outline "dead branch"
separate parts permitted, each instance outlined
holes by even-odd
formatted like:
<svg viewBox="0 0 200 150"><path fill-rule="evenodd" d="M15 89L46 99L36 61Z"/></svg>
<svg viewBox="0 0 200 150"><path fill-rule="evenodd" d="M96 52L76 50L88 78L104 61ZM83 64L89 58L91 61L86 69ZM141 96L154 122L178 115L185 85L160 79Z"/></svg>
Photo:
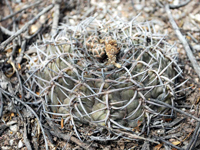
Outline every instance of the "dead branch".
<svg viewBox="0 0 200 150"><path fill-rule="evenodd" d="M184 150L184 149L177 146L167 141L160 137L155 137L157 138L161 141L167 145L169 145L174 148L180 150Z"/></svg>
<svg viewBox="0 0 200 150"><path fill-rule="evenodd" d="M174 5L170 4L169 7L171 9L176 9L187 5L191 0L188 0L178 5Z"/></svg>
<svg viewBox="0 0 200 150"><path fill-rule="evenodd" d="M0 137L4 131L8 128L8 126L3 124L3 125L0 126Z"/></svg>
<svg viewBox="0 0 200 150"><path fill-rule="evenodd" d="M55 136L56 136L63 139L67 141L69 140L75 143L81 147L85 149L92 150L94 150L94 148L93 148L89 145L85 143L81 142L81 141L73 136L69 137L71 136L68 134L64 134L62 133L58 134L54 132L56 131L50 131L52 135L53 134Z"/></svg>
<svg viewBox="0 0 200 150"><path fill-rule="evenodd" d="M161 144L159 142L152 139L143 137L132 133L124 132L120 130L116 129L112 129L110 130L121 134L122 137L123 135L130 138L142 140L147 141L152 143Z"/></svg>
<svg viewBox="0 0 200 150"><path fill-rule="evenodd" d="M37 2L25 7L20 10L5 17L1 19L0 18L0 22L4 21L18 14L19 13L20 13L25 10L33 6L35 6L41 3L41 1L37 1Z"/></svg>
<svg viewBox="0 0 200 150"><path fill-rule="evenodd" d="M2 26L0 26L0 28L1 32L2 32L7 35L11 36L15 33L7 29Z"/></svg>
<svg viewBox="0 0 200 150"><path fill-rule="evenodd" d="M25 50L27 44L27 40L24 40L21 45L21 51L17 59L16 60L16 64L21 64L21 62L23 58Z"/></svg>
<svg viewBox="0 0 200 150"><path fill-rule="evenodd" d="M17 76L19 84L20 90L21 94L20 92L21 96L22 101L24 98L24 92L23 94L24 89L22 85L22 83L20 75L15 65L15 63L11 62L12 63Z"/></svg>
<svg viewBox="0 0 200 150"><path fill-rule="evenodd" d="M91 122L87 120L84 121L86 121L91 125L89 126L93 126L103 128L116 134L117 135L121 134L119 135L121 136L128 137L128 138L140 140L147 141L153 143L160 144L159 142L152 139L143 137L136 134L122 131L123 130L108 128L109 127L99 125L95 123ZM104 141L106 141L105 139Z"/></svg>
<svg viewBox="0 0 200 150"><path fill-rule="evenodd" d="M3 113L3 101L2 92L0 90L0 119L2 117Z"/></svg>
<svg viewBox="0 0 200 150"><path fill-rule="evenodd" d="M185 6L192 0L188 0L178 5L169 4L169 8L172 9L177 9L181 7ZM162 3L161 5L161 2L158 0L156 0L156 2L160 7L164 7Z"/></svg>
<svg viewBox="0 0 200 150"><path fill-rule="evenodd" d="M195 130L191 139L188 145L186 150L191 150L195 149L195 145L197 141L198 137L200 133L200 122L198 122L196 126Z"/></svg>
<svg viewBox="0 0 200 150"><path fill-rule="evenodd" d="M52 4L47 7L43 9L44 10L40 12L40 13L27 23L19 30L13 35L10 37L0 45L0 51L3 51L8 44L19 35L27 30L31 24L32 24L38 19L39 19L40 16L52 9L54 5Z"/></svg>
<svg viewBox="0 0 200 150"><path fill-rule="evenodd" d="M6 91L1 88L0 87L0 91L6 95L8 95L15 99L15 100L25 106L29 111L33 113L33 114L37 119L39 123L42 133L44 138L46 150L48 150L48 147L47 138L45 134L44 129L41 122L40 121L40 120L38 116L34 110L28 105L24 102L12 94Z"/></svg>
<svg viewBox="0 0 200 150"><path fill-rule="evenodd" d="M199 122L200 122L200 118L198 118L188 113L181 110L166 103L161 101L152 99L149 99L144 101L151 104L151 102L153 102L159 104L164 106L162 107L166 107L172 109L173 109L173 110L185 115L198 121Z"/></svg>
<svg viewBox="0 0 200 150"><path fill-rule="evenodd" d="M197 61L196 60L191 50L189 45L184 37L180 31L179 28L173 18L168 4L166 4L165 7L165 11L166 11L170 22L178 38L182 43L184 47L188 57L192 64L194 68L194 69L199 77L200 79L200 68Z"/></svg>
<svg viewBox="0 0 200 150"><path fill-rule="evenodd" d="M23 133L24 142L28 150L32 150L32 148L28 139L27 134L26 123L24 123L24 135Z"/></svg>
<svg viewBox="0 0 200 150"><path fill-rule="evenodd" d="M50 131L53 135L63 139L67 141L69 140L75 143L85 149L92 150L94 150L94 148L92 148L89 144L85 143L84 143L75 137L70 135L71 134L65 134L60 131L48 117L47 119L46 119L49 125L49 126L53 128L53 131Z"/></svg>

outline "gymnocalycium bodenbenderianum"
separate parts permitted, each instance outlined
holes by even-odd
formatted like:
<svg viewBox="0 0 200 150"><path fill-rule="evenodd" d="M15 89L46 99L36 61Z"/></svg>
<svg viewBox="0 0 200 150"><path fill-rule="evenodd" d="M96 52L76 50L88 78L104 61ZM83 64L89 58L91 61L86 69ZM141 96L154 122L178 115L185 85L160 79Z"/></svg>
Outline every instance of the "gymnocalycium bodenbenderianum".
<svg viewBox="0 0 200 150"><path fill-rule="evenodd" d="M30 58L29 68L30 76L25 83L26 87L33 95L44 99L43 108L44 113L47 113L60 121L62 117L66 122L74 126L78 123L92 122L99 125L111 128L117 128L129 130L137 126L138 121L142 121L147 120L147 115L152 114L163 116L169 110L157 103L149 103L148 101L152 99L173 105L173 101L176 96L176 89L181 86L175 82L177 78L181 76L182 71L177 63L177 54L175 44L171 45L166 40L166 35L156 32L153 23L149 22L138 22L134 19L128 23L118 18L113 18L108 21L102 20L98 20L92 17L90 17L81 22L76 26L60 25L58 34L49 40L44 40L43 44L36 44L31 47L36 51L33 55L26 56ZM27 82L31 80L31 85L27 86ZM39 92L39 95L34 93Z"/></svg>

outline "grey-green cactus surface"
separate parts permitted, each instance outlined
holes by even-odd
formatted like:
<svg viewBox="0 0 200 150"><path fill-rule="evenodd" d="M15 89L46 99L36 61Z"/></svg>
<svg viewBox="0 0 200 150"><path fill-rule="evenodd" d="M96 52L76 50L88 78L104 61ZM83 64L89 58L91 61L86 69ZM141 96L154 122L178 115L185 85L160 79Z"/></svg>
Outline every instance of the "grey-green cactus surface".
<svg viewBox="0 0 200 150"><path fill-rule="evenodd" d="M118 18L113 18L108 21L102 20L97 20L94 18L88 18L76 26L72 26L62 25L57 36L48 40L45 40L43 44L32 46L36 51L35 55L30 57L29 69L32 86L26 88L34 93L39 92L39 96L44 98L43 108L44 112L59 119L64 118L73 125L79 122L93 122L100 125L107 126L111 128L117 128L130 129L137 126L138 121L143 121L147 113L157 114L161 114L167 109L155 103L150 104L146 102L150 99L153 99L171 104L175 95L175 80L180 76L182 71L177 64L177 59L176 47L168 43L165 39L166 35L161 34L156 32L151 22L138 22L135 20L128 22L123 21Z"/></svg>

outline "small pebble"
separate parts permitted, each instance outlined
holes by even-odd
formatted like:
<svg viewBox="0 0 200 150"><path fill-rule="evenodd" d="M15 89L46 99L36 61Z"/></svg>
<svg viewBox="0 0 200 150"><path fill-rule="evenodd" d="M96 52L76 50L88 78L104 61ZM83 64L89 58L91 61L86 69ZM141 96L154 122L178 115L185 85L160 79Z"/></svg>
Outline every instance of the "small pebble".
<svg viewBox="0 0 200 150"><path fill-rule="evenodd" d="M135 5L134 5L136 9L137 10L141 10L143 7L143 5L137 4Z"/></svg>
<svg viewBox="0 0 200 150"><path fill-rule="evenodd" d="M193 119L192 119L189 121L193 124L197 121Z"/></svg>
<svg viewBox="0 0 200 150"><path fill-rule="evenodd" d="M3 146L2 145L1 150L11 150L11 147L7 146Z"/></svg>
<svg viewBox="0 0 200 150"><path fill-rule="evenodd" d="M146 7L145 6L144 11L148 13L152 11L153 11L153 7Z"/></svg>
<svg viewBox="0 0 200 150"><path fill-rule="evenodd" d="M39 20L41 24L44 24L46 19L46 16L44 15L42 15Z"/></svg>
<svg viewBox="0 0 200 150"><path fill-rule="evenodd" d="M157 33L160 29L160 26L156 24L154 27Z"/></svg>
<svg viewBox="0 0 200 150"><path fill-rule="evenodd" d="M194 80L198 83L199 82L199 78L195 78Z"/></svg>
<svg viewBox="0 0 200 150"><path fill-rule="evenodd" d="M186 109L184 108L182 108L182 111L186 111Z"/></svg>
<svg viewBox="0 0 200 150"><path fill-rule="evenodd" d="M23 146L23 142L20 140L18 144L18 148L22 148Z"/></svg>
<svg viewBox="0 0 200 150"><path fill-rule="evenodd" d="M169 139L170 142L174 142L176 140L174 139Z"/></svg>
<svg viewBox="0 0 200 150"><path fill-rule="evenodd" d="M200 45L194 45L193 48L198 51L200 51Z"/></svg>
<svg viewBox="0 0 200 150"><path fill-rule="evenodd" d="M10 130L14 132L17 132L18 130L18 125L15 124L15 125L10 126Z"/></svg>
<svg viewBox="0 0 200 150"><path fill-rule="evenodd" d="M76 24L74 20L75 19L69 19L70 26L71 25L75 25Z"/></svg>
<svg viewBox="0 0 200 150"><path fill-rule="evenodd" d="M21 3L21 0L13 0L14 3Z"/></svg>
<svg viewBox="0 0 200 150"><path fill-rule="evenodd" d="M200 22L200 14L197 14L192 17L192 18L198 22Z"/></svg>
<svg viewBox="0 0 200 150"><path fill-rule="evenodd" d="M180 1L179 3L179 0L174 0L173 3L173 5L179 5Z"/></svg>
<svg viewBox="0 0 200 150"><path fill-rule="evenodd" d="M3 90L7 89L8 83L8 82L1 81L0 86L1 84L2 89L5 89Z"/></svg>
<svg viewBox="0 0 200 150"><path fill-rule="evenodd" d="M192 110L191 108L190 113L194 115L195 114L195 110L193 108Z"/></svg>
<svg viewBox="0 0 200 150"><path fill-rule="evenodd" d="M39 25L38 24L34 24L32 25L31 25L29 30L29 34L32 35L38 31L39 27Z"/></svg>
<svg viewBox="0 0 200 150"><path fill-rule="evenodd" d="M12 138L9 142L10 145L12 146L14 142L14 140Z"/></svg>
<svg viewBox="0 0 200 150"><path fill-rule="evenodd" d="M164 134L164 130L157 130L157 134L162 135L160 134Z"/></svg>

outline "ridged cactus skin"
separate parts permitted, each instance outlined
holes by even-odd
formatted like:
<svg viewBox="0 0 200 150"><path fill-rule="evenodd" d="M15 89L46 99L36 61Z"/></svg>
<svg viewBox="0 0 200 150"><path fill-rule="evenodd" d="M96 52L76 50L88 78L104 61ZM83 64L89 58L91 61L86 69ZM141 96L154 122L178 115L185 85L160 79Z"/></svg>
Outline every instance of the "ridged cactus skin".
<svg viewBox="0 0 200 150"><path fill-rule="evenodd" d="M76 26L61 25L59 34L54 38L39 45L33 47L37 52L35 56L30 57L30 77L32 84L37 86L37 88L29 87L33 92L39 91L41 96L45 97L44 111L59 118L68 118L72 124L90 121L105 126L113 128L119 128L130 129L136 126L138 121L144 120L146 113L162 113L166 108L153 104L149 105L146 101L151 98L171 104L175 95L175 80L181 75L181 70L177 64L176 60L177 56L175 47L166 42L165 35L160 34L155 32L154 27L150 22L138 22L134 20L126 22L116 18L108 21L101 21L94 18L88 18Z"/></svg>

